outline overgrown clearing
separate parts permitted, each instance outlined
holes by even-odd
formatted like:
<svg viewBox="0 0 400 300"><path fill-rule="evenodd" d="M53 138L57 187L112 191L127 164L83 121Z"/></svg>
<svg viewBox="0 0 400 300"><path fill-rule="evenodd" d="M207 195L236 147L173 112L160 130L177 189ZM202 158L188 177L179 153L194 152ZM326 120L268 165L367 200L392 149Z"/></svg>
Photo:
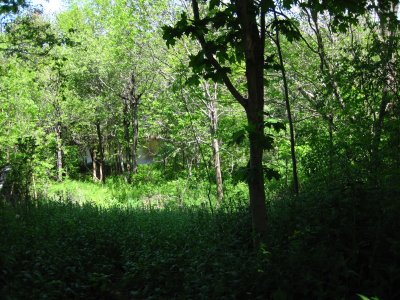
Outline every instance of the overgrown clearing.
<svg viewBox="0 0 400 300"><path fill-rule="evenodd" d="M46 185L45 190L42 190L43 198L57 200L67 200L70 202L81 204L92 204L104 207L116 206L125 207L150 207L157 208L191 206L208 207L212 206L211 211L216 205L214 195L211 195L216 186L199 178L178 178L174 180L165 180L159 172L150 168L141 168L138 174L134 175L130 184L126 183L123 178L109 178L105 184L98 184L87 180L85 181L72 180L68 179L61 182L51 182ZM235 198L236 202L247 202L248 196L248 191L246 185L242 183L231 184L228 180L225 184L225 192L227 197L226 206L230 203L230 199Z"/></svg>
<svg viewBox="0 0 400 300"><path fill-rule="evenodd" d="M343 191L331 191L331 196L310 194L299 199L277 201L269 205L270 226L267 244L254 251L249 215L246 207L238 206L234 209L220 209L214 214L203 208L145 209L113 207L103 208L98 206L49 201L21 204L16 207L2 204L0 214L0 268L1 294L10 299L237 299L356 299L356 293L388 299L399 298L398 254L400 250L399 203L390 200L400 196L377 190L363 191L356 188Z"/></svg>

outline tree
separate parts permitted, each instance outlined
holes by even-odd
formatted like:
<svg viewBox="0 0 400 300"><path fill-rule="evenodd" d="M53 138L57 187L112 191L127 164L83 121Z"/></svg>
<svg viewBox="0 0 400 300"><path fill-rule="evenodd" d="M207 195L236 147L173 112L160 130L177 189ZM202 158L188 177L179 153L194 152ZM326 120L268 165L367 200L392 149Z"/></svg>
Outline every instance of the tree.
<svg viewBox="0 0 400 300"><path fill-rule="evenodd" d="M397 55L395 50L398 43L398 37L397 33L399 24L397 18L399 1L382 0L378 1L351 1L338 4L328 0L323 6L314 1L303 1L302 8L306 15L311 31L315 35L316 49L309 48L318 55L319 65L319 70L325 86L315 93L306 92L301 86L299 90L309 102L317 104L316 108L327 122L329 127L330 144L329 149L330 175L333 169L337 169L339 156L333 152L343 152L348 160L341 163L338 177L343 178L343 167L353 170L348 178L351 182L356 176L359 180L366 181L372 179L377 184L384 169L391 168L390 163L383 167L384 158L391 161L394 153L385 149L381 143L384 136L396 143L391 137L394 131L389 128L396 123L394 115L390 121L391 125L385 126L385 120L394 113L396 88L395 79L396 75ZM343 38L343 32L348 33L349 39ZM342 52L345 48L350 50L346 53ZM333 17L328 19L327 12ZM334 165L334 155L337 161ZM363 174L357 176L353 173Z"/></svg>
<svg viewBox="0 0 400 300"><path fill-rule="evenodd" d="M4 14L13 13L17 13L20 9L28 6L28 1L22 0L1 0L0 3L0 15Z"/></svg>
<svg viewBox="0 0 400 300"><path fill-rule="evenodd" d="M63 76L62 71L63 57L57 53L53 53L54 49L62 45L71 45L69 40L54 30L50 23L46 22L42 17L39 11L34 10L32 11L27 11L26 14L19 16L12 22L6 26L5 34L2 37L2 50L7 56L15 58L22 65L26 65L36 77L37 82L41 83L42 79L46 77L47 82L44 86L42 97L34 97L35 105L39 104L39 99L43 97L51 107L52 113L52 129L55 137L57 153L56 157L57 179L62 180L62 149L63 145L62 138L62 111L60 103L62 100L62 92ZM40 68L42 68L43 73L35 72ZM31 95L34 96L34 88Z"/></svg>
<svg viewBox="0 0 400 300"><path fill-rule="evenodd" d="M197 40L203 49L191 59L191 65L197 73L216 81L223 82L236 100L243 106L247 116L250 153L248 180L253 227L255 234L259 235L260 241L265 238L267 226L263 168L264 132L264 71L265 19L268 2L263 0L258 3L251 1L235 1L228 3L220 1L210 1L205 17L201 17L198 0L192 0L193 20L188 19L187 13L182 13L181 18L174 27L164 26L164 37L169 45L173 45L176 38L180 38L184 34L188 35ZM230 70L229 63L241 62L245 60L247 97L243 96L237 87L235 87L229 76Z"/></svg>
<svg viewBox="0 0 400 300"><path fill-rule="evenodd" d="M154 27L158 18L149 19L148 14L150 10L156 15L164 8L164 1L153 2L141 1L85 1L74 7L71 13L77 15L83 43L91 51L86 51L83 57L88 57L98 49L101 51L93 55L97 61L91 63L102 66L102 72L97 77L98 87L113 100L120 111L118 118L123 128L123 139L118 140L118 150L122 168L126 175L126 180L130 180L130 176L137 172L138 164L139 130L142 125L141 121L145 118L142 108L143 102L151 98L154 91L153 83L158 78L156 69L159 63L154 58L160 38ZM65 19L68 13L63 16L63 21L66 25L69 21ZM88 32L92 32L92 38L86 39ZM76 24L67 24L73 28Z"/></svg>
<svg viewBox="0 0 400 300"><path fill-rule="evenodd" d="M381 160L379 151L385 119L388 111L388 104L394 102L396 95L398 98L398 89L396 83L395 84L397 73L395 68L397 59L396 50L398 46L398 38L397 34L400 23L397 18L399 10L399 0L386 1L382 0L378 2L376 10L379 17L380 25L380 30L379 41L383 48L382 52L380 53L381 67L383 75L381 79L382 83L382 93L379 106L379 111L375 119L373 126L373 137L371 145L371 157L372 171L374 178L374 182L378 181L379 173L378 174L381 164Z"/></svg>
<svg viewBox="0 0 400 300"><path fill-rule="evenodd" d="M293 184L293 189L295 194L298 195L299 191L299 186L297 166L297 161L295 149L295 139L291 108L289 98L289 89L287 80L286 69L283 57L283 52L281 47L281 43L280 30L285 30L289 36L291 40L295 37L298 38L297 32L296 31L289 33L285 25L284 21L278 19L276 9L273 10L274 18L273 27L275 27L275 37L274 42L275 42L279 59L279 68L281 72L282 76L284 96L288 122L289 126L290 140L291 156L292 162ZM288 24L290 29L290 22L289 24Z"/></svg>

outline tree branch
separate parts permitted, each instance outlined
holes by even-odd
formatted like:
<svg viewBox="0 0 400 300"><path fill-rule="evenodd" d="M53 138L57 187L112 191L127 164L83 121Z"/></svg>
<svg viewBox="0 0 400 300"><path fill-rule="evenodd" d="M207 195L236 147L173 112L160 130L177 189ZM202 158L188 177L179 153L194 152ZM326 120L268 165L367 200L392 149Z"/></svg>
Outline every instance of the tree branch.
<svg viewBox="0 0 400 300"><path fill-rule="evenodd" d="M248 100L240 94L238 90L234 87L231 81L225 72L222 71L222 67L218 61L217 61L208 47L203 35L195 33L193 33L199 42L207 58L212 65L217 71L221 71L223 81L227 88L237 101L245 108L247 107ZM199 23L200 19L199 9L197 0L192 0L192 5L194 17L194 21Z"/></svg>

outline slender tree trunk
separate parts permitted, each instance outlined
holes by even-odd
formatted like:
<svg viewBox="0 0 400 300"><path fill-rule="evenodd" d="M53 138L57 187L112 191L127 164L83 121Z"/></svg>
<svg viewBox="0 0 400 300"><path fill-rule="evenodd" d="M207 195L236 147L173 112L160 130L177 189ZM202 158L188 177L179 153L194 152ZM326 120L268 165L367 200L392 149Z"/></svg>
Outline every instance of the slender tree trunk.
<svg viewBox="0 0 400 300"><path fill-rule="evenodd" d="M327 59L326 54L325 47L321 33L319 25L318 16L318 12L315 10L311 10L311 18L314 25L313 31L314 31L316 37L318 50L317 51L320 58L320 72L328 77L328 84L333 91L333 95L336 101L340 106L343 110L345 108L345 104L343 99L340 94L338 84L333 75L331 69L331 67Z"/></svg>
<svg viewBox="0 0 400 300"><path fill-rule="evenodd" d="M381 58L384 63L383 67L385 76L383 86L382 96L379 109L378 116L373 126L373 136L371 148L371 162L373 177L376 184L378 181L379 175L379 171L381 163L380 153L379 149L384 125L384 120L386 116L386 108L393 94L391 87L395 86L396 74L393 66L396 64L395 52L397 47L397 40L396 33L397 23L395 27L390 19L389 14L397 16L399 4L399 0L394 0L390 1L390 4L387 8L382 2L382 0L377 2L379 8L377 12L380 19L381 35L381 39L386 45Z"/></svg>
<svg viewBox="0 0 400 300"><path fill-rule="evenodd" d="M38 196L36 187L36 183L34 174L32 174L32 180L33 188L34 200L38 200Z"/></svg>
<svg viewBox="0 0 400 300"><path fill-rule="evenodd" d="M104 183L105 182L104 165L104 156L103 139L101 131L100 123L98 120L96 123L96 129L98 140L99 163L99 180Z"/></svg>
<svg viewBox="0 0 400 300"><path fill-rule="evenodd" d="M333 116L330 116L331 121L330 119L328 126L329 140L329 164L328 177L329 183L332 183L334 179L334 172L333 168L334 164L334 151L333 132Z"/></svg>
<svg viewBox="0 0 400 300"><path fill-rule="evenodd" d="M345 105L343 100L339 92L339 88L337 83L334 79L332 74L331 69L326 57L325 46L322 37L319 25L318 16L318 12L313 10L311 13L311 18L314 25L314 32L316 37L317 43L317 50L320 60L320 70L321 74L328 77L328 86L332 89L334 98L343 110ZM329 147L329 154L328 177L329 183L332 183L334 176L333 163L334 157L333 126L334 119L333 108L331 108L331 113L325 116L328 121ZM311 23L310 21L310 25L312 28Z"/></svg>
<svg viewBox="0 0 400 300"><path fill-rule="evenodd" d="M209 103L208 102L209 112L210 126L210 130L212 141L213 156L215 173L216 178L217 192L217 198L219 203L221 203L223 199L223 184L221 168L221 164L219 146L219 142L217 137L218 121L218 113L215 100L217 100L213 97L211 97Z"/></svg>
<svg viewBox="0 0 400 300"><path fill-rule="evenodd" d="M137 173L137 168L138 164L137 160L138 158L137 151L139 131L138 108L141 96L141 95L137 94L136 89L136 81L134 73L132 72L130 80L129 99L131 111L132 135L133 140L132 141L132 173Z"/></svg>
<svg viewBox="0 0 400 300"><path fill-rule="evenodd" d="M63 158L62 147L62 138L61 133L62 129L61 122L58 122L55 129L56 136L57 154L57 159L56 163L57 171L57 179L60 183L61 182L63 178L62 173L63 164L62 162Z"/></svg>
<svg viewBox="0 0 400 300"><path fill-rule="evenodd" d="M218 85L216 82L214 85L213 91L211 91L209 82L205 81L203 85L204 92L206 101L205 99L203 102L207 109L206 114L208 118L210 123L210 127L211 143L213 154L213 162L215 173L215 177L217 189L217 198L219 204L223 201L223 184L221 168L221 163L219 147L220 149L220 143L217 136L218 124L217 94L218 89Z"/></svg>
<svg viewBox="0 0 400 300"><path fill-rule="evenodd" d="M264 84L263 80L264 52L264 41L262 32L261 37L257 26L256 14L254 12L254 2L250 0L237 1L238 15L244 38L243 43L245 53L246 73L248 96L248 104L245 108L247 116L249 131L250 152L249 175L248 181L251 207L253 228L255 232L259 237L257 243L264 240L266 236L267 226L263 166L263 151L264 129ZM262 21L265 16L261 16Z"/></svg>
<svg viewBox="0 0 400 300"><path fill-rule="evenodd" d="M283 82L284 87L284 91L285 101L290 132L291 157L292 161L293 185L294 194L298 195L299 191L299 187L297 167L297 162L295 150L295 142L294 129L292 119L291 108L289 98L289 94L287 81L285 65L284 64L280 40L278 27L276 27L276 43L280 64ZM274 17L277 22L276 13L274 10Z"/></svg>
<svg viewBox="0 0 400 300"><path fill-rule="evenodd" d="M123 155L121 147L121 146L118 142L118 161L120 174L124 174L125 173L125 169Z"/></svg>
<svg viewBox="0 0 400 300"><path fill-rule="evenodd" d="M137 163L138 157L137 150L138 144L139 132L138 111L138 101L134 100L132 104L132 126L133 132L132 153L132 173L135 174L137 173L138 161Z"/></svg>
<svg viewBox="0 0 400 300"><path fill-rule="evenodd" d="M340 94L339 86L333 75L331 71L331 67L328 61L318 19L318 12L315 10L311 10L309 13L306 9L305 11L309 19L309 24L312 30L314 31L317 42L317 49L316 51L318 54L320 62L320 66L319 66L321 74L328 78L328 86L332 89L333 97L342 109L346 107L343 99ZM320 112L322 116L328 123L329 147L329 152L328 179L329 183L332 183L334 178L333 162L334 160L334 145L333 134L335 126L334 125L334 119L333 108L331 108L331 112L327 114ZM302 90L299 89L302 94L307 98L309 98L307 94ZM314 101L309 102L315 106ZM309 99L314 100L316 99Z"/></svg>
<svg viewBox="0 0 400 300"><path fill-rule="evenodd" d="M214 163L216 176L217 192L218 202L222 202L224 196L223 191L223 183L222 176L220 159L219 148L219 142L217 138L213 138L213 149Z"/></svg>
<svg viewBox="0 0 400 300"><path fill-rule="evenodd" d="M124 136L125 156L125 164L128 172L129 174L131 170L130 161L131 163L131 158L130 151L131 153L130 146L129 123L129 103L127 99L124 99L123 114L123 118ZM121 161L124 163L124 160Z"/></svg>
<svg viewBox="0 0 400 300"><path fill-rule="evenodd" d="M97 172L97 151L94 149L93 148L90 152L92 161L92 177L94 182L96 182L98 181Z"/></svg>
<svg viewBox="0 0 400 300"><path fill-rule="evenodd" d="M182 147L182 169L185 169L186 165L186 161L185 148Z"/></svg>

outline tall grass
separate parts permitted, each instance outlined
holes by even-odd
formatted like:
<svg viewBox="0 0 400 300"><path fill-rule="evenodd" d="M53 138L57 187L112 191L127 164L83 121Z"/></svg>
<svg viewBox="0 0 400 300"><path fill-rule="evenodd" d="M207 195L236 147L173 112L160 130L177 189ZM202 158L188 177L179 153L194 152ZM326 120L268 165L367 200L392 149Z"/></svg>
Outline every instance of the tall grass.
<svg viewBox="0 0 400 300"><path fill-rule="evenodd" d="M171 207L194 206L205 207L216 206L216 187L205 181L194 181L181 178L169 181L163 180L148 179L138 174L130 185L121 177L113 177L107 178L106 184L96 183L89 181L64 180L63 182L48 182L45 190L44 197L48 199L59 200L66 200L75 203L82 204L87 203L103 207L147 207L160 208ZM229 200L247 199L248 195L247 186L242 183L235 185L226 181L225 186L226 202L232 202Z"/></svg>

